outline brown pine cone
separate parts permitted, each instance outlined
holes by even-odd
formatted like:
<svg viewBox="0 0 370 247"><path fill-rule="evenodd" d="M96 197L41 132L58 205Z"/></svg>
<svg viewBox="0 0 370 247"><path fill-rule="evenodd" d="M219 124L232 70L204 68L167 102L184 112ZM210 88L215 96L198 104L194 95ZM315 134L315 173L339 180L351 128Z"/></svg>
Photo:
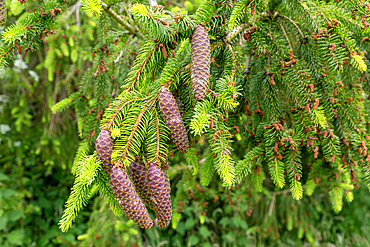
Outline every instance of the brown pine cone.
<svg viewBox="0 0 370 247"><path fill-rule="evenodd" d="M191 77L193 94L195 98L199 101L203 100L209 87L210 67L210 43L209 39L208 34L204 26L198 25L195 30L192 37L191 56Z"/></svg>
<svg viewBox="0 0 370 247"><path fill-rule="evenodd" d="M170 130L171 137L177 148L180 152L185 154L188 151L189 145L188 139L184 124L183 122L175 99L167 87L163 86L159 93L159 105L162 116L166 125Z"/></svg>
<svg viewBox="0 0 370 247"><path fill-rule="evenodd" d="M147 229L151 228L153 226L153 222L149 215L148 211L135 190L135 188L132 183L125 171L125 170L118 166L114 166L111 171L110 176L110 185L113 191L113 193L116 197L122 209L126 215L136 223L139 227ZM124 164L118 164L122 166Z"/></svg>
<svg viewBox="0 0 370 247"><path fill-rule="evenodd" d="M161 228L166 228L170 224L172 215L172 207L170 193L170 189L169 184L163 172L159 166L154 163L150 163L148 171L148 179L149 187L151 191L151 195L155 204L155 210L157 221L158 226Z"/></svg>
<svg viewBox="0 0 370 247"><path fill-rule="evenodd" d="M104 170L107 174L109 177L109 173L112 168L111 159L111 157L114 145L110 134L108 130L103 129L97 138L96 143L96 148L97 154L99 158L103 164L103 166L102 166Z"/></svg>
<svg viewBox="0 0 370 247"><path fill-rule="evenodd" d="M154 210L154 202L151 200L150 195L150 190L148 186L148 182L147 175L148 171L143 162L140 158L136 158L135 160L136 161L131 163L130 168L130 176L133 183L136 189L136 191L139 195L143 202L147 205L153 210Z"/></svg>

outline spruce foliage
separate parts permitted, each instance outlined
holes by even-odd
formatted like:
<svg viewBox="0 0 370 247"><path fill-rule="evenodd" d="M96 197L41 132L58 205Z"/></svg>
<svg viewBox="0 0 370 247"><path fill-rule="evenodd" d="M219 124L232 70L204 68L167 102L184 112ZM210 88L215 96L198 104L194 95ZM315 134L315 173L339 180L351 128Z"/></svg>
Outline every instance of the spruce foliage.
<svg viewBox="0 0 370 247"><path fill-rule="evenodd" d="M108 199L113 211L118 215L122 214L107 183L94 149L94 142L101 129L108 129L114 140L113 163L123 163L126 168L139 156L147 163L158 163L164 172L171 156L179 153L171 139L169 129L160 113L158 98L160 88L166 86L183 104L182 117L191 147L185 156L195 176L199 174L201 184L205 186L216 180L214 174L218 175L224 187L229 188L248 181L256 191L262 191L265 178L271 179L277 188L289 187L293 198L299 200L305 195L311 195L318 184L325 182L334 211L339 212L343 206L343 195L352 195L352 189L364 180L370 188L370 160L367 121L368 95L365 89L369 89L368 61L365 56L369 46L370 6L364 1L341 0L343 1L289 0L279 1L241 0L233 3L207 0L202 3L193 16L181 11L169 15L161 5L152 7L142 4L132 4L131 15L117 15L119 8L129 4L118 2L106 3L93 0L85 0L82 5L86 12L99 16L99 26L93 65L81 79L79 90L53 106L52 111L57 113L71 106L75 107L81 142L74 161L76 179L60 225L62 231L67 231L79 210L86 205L92 185L96 185L103 196ZM0 48L0 66L6 66L13 53L37 48L43 35L52 31L61 6L58 2L49 1L44 4L44 12L30 14L17 23L6 28L2 36L3 44ZM210 39L210 86L202 100L198 102L192 92L191 38L197 25L205 25ZM125 43L132 41L141 44L128 74L122 61ZM205 159L197 151L197 141L207 142ZM175 209L186 186L182 187L180 181L174 203ZM244 155L234 147L243 147Z"/></svg>

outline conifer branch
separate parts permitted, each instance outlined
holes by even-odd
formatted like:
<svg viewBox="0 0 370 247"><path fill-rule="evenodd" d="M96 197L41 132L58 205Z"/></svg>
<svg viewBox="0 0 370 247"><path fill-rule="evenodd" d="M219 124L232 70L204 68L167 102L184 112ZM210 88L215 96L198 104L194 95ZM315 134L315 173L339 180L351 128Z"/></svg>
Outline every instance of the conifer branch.
<svg viewBox="0 0 370 247"><path fill-rule="evenodd" d="M159 124L158 115L156 110L154 110L155 116L155 120L157 132L156 135L157 133L157 143L156 154L155 159L157 160L159 159L160 147L160 133Z"/></svg>
<svg viewBox="0 0 370 247"><path fill-rule="evenodd" d="M132 35L140 37L141 39L145 39L144 35L136 29L123 19L113 10L105 3L102 1L101 0L101 4L105 12L109 14L112 18L122 25L125 29L129 31Z"/></svg>
<svg viewBox="0 0 370 247"><path fill-rule="evenodd" d="M127 140L125 147L123 151L120 155L122 159L122 161L126 159L126 156L135 133L139 125L141 120L145 113L148 109L149 108L147 104L145 107L140 113L134 125L130 135Z"/></svg>
<svg viewBox="0 0 370 247"><path fill-rule="evenodd" d="M114 121L117 116L125 106L133 102L133 101L140 100L137 98L133 98L133 99L123 102L116 110L114 114L111 118L110 121L102 128L107 127L109 126L107 125L112 125Z"/></svg>
<svg viewBox="0 0 370 247"><path fill-rule="evenodd" d="M280 16L285 18L291 22L296 28L300 34L303 39L304 37L304 36L301 30L295 22L290 18L286 16L282 15L280 15Z"/></svg>
<svg viewBox="0 0 370 247"><path fill-rule="evenodd" d="M241 24L228 34L225 40L226 42L230 42L233 39L239 34L243 31L248 27L247 24Z"/></svg>
<svg viewBox="0 0 370 247"><path fill-rule="evenodd" d="M281 28L288 43L290 50L291 51L293 51L293 49L290 41L282 24L282 22L280 19L279 22Z"/></svg>
<svg viewBox="0 0 370 247"><path fill-rule="evenodd" d="M226 43L226 44L230 43L232 39L233 39L244 30L248 27L247 24L242 24L240 25L234 29L228 34L224 40L220 40L212 44L211 49L211 51L215 50L222 46Z"/></svg>
<svg viewBox="0 0 370 247"><path fill-rule="evenodd" d="M232 63L233 69L232 67L231 75L232 81L234 81L234 77L236 72L237 66L237 62L231 45L227 43L227 45L232 57Z"/></svg>

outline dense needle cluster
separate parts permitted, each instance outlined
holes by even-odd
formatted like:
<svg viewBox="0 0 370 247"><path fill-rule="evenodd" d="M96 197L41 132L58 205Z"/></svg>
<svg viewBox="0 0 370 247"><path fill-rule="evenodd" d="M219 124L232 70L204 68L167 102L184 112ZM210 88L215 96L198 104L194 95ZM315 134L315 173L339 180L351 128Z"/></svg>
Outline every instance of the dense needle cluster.
<svg viewBox="0 0 370 247"><path fill-rule="evenodd" d="M276 187L283 189L288 183L294 199L301 200L304 193L311 195L317 186L329 186L334 210L338 212L342 209L342 199L345 195L351 201L353 187L366 180L370 188L370 155L366 152L370 148L367 122L368 100L365 96L370 77L363 51L367 50L370 38L357 36L369 27L367 11L355 1L343 0L331 5L321 1L272 1L254 1L223 2L204 1L193 16L168 16L161 7L152 8L139 4L132 5L132 13L137 23L143 23L141 31L151 37L140 49L122 87L123 91L91 120L100 119L102 132L96 145L97 153L106 171L114 164L124 163L131 178L120 176L125 181L114 182L115 196L122 198L129 195L120 193L117 187L120 183L131 184L142 202L154 209L159 227L167 227L171 219L172 209L168 180L166 174L168 158L173 152L169 136L179 152L186 154L186 161L193 166L193 176L204 186L208 186L213 180L214 173L219 175L225 188L246 182L251 185L251 193L261 192L268 176ZM108 84L109 74L113 79L114 66L106 65L108 69L95 78L97 87ZM122 209L139 224L145 227L151 224L138 221L138 211L126 211L133 205L124 205L120 199ZM206 144L199 154L206 156L204 162L197 161L197 147L190 149L190 144L205 140ZM114 145L108 132L114 129L118 133ZM64 101L64 106L77 101L77 95ZM172 95L175 90L181 97L185 107ZM177 199L183 195L184 190L177 188ZM101 89L106 95L96 99L110 96L109 90ZM182 184L188 183L187 176L183 176ZM147 163L136 160L138 156ZM120 165L121 173L127 172ZM172 49L172 57L167 55Z"/></svg>

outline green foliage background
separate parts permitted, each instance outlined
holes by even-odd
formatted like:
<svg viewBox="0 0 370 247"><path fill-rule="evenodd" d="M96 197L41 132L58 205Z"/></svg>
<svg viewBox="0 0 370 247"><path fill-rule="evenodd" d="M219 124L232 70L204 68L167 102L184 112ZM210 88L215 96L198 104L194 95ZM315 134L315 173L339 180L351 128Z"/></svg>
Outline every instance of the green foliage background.
<svg viewBox="0 0 370 247"><path fill-rule="evenodd" d="M61 232L58 225L74 179L73 159L81 136L77 129L76 114L72 109L53 115L50 109L54 104L76 92L83 74L95 62L92 53L97 47L95 40L100 27L97 18L88 15L81 9L78 15L69 8L58 21L60 26L55 35L43 38L36 52L20 55L5 69L0 70L0 246L186 246L338 246L370 246L370 199L366 185L354 190L354 201L345 205L340 213L335 214L327 197L327 188L317 188L314 194L297 201L291 197L289 188L282 190L276 190L271 180L266 179L261 194L251 190L249 182L230 189L223 188L218 177L214 175L208 187L204 187L198 177L193 175L193 167L188 167L188 162L176 155L171 161L169 172L173 200L180 189L180 200L175 202L173 221L168 229L162 230L156 227L143 231L126 217L116 217L94 187L90 196L90 202L80 213L71 229L66 233ZM133 42L125 46L124 39L117 44L122 47L128 70L119 72L118 78L123 81L141 44ZM22 10L18 1L7 1L9 24L22 17ZM196 10L200 2L185 1L179 5L191 13ZM209 158L205 153L199 169L205 169ZM235 148L235 156L241 159L244 155L242 149ZM197 146L197 150L205 150L205 140L201 139ZM27 7L37 8L30 0ZM176 10L179 6L169 4ZM117 83L112 90L120 88Z"/></svg>

